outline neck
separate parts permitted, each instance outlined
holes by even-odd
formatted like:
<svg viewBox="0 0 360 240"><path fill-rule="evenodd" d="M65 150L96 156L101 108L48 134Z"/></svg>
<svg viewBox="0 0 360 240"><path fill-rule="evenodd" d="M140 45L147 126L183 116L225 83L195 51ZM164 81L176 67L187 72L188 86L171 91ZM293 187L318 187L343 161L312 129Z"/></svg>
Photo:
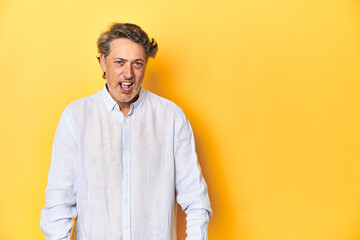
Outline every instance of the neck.
<svg viewBox="0 0 360 240"><path fill-rule="evenodd" d="M126 107L120 107L120 109L124 116L127 116L130 111L130 105Z"/></svg>
<svg viewBox="0 0 360 240"><path fill-rule="evenodd" d="M119 106L119 107L125 117L130 111L130 105L138 100L139 96L139 93L138 95L134 97L131 101L127 102L122 102L116 101Z"/></svg>

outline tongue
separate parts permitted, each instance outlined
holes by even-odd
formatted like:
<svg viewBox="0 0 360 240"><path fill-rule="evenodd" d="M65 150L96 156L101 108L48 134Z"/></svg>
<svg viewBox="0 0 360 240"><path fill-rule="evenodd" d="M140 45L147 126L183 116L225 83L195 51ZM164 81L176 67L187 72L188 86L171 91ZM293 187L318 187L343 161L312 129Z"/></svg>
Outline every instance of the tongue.
<svg viewBox="0 0 360 240"><path fill-rule="evenodd" d="M121 86L124 90L128 90L129 89L131 85L121 84Z"/></svg>

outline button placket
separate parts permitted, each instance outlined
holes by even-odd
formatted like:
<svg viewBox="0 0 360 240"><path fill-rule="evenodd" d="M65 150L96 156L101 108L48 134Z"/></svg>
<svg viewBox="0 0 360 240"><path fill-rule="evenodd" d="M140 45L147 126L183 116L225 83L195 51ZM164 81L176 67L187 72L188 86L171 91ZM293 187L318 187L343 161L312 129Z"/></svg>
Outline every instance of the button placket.
<svg viewBox="0 0 360 240"><path fill-rule="evenodd" d="M123 234L123 239L130 240L131 238L131 233L130 229L131 223L130 202L129 204L130 194L130 181L129 177L130 173L130 155L129 151L130 145L129 147L130 141L130 132L129 125L128 120L129 122L129 118L128 116L124 118L122 125L122 156L123 170L122 189L123 189L122 193L123 199L122 203L123 215L123 225L124 229Z"/></svg>

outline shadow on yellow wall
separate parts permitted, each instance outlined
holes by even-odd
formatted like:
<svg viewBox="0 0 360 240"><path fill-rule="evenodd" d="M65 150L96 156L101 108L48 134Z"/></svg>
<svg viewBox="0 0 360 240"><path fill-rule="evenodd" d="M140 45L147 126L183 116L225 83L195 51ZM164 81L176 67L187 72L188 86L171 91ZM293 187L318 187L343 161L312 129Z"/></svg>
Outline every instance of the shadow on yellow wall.
<svg viewBox="0 0 360 240"><path fill-rule="evenodd" d="M214 213L210 221L210 231L212 226L217 226L216 234L212 232L213 236L234 236L236 231L240 230L240 223L235 223L234 215L236 206L233 205L229 189L224 178L224 170L214 142L211 129L206 129L207 116L201 116L197 113L197 109L192 105L186 105L185 101L180 100L192 96L182 96L176 89L176 85L172 84L174 81L174 73L168 64L158 59L156 59L149 63L149 67L147 71L146 79L143 85L146 89L159 95L170 99L177 98L176 103L182 108L189 119L193 129L198 157L199 163L202 169L203 176L207 182L212 209ZM177 230L178 239L186 239L186 215L178 204Z"/></svg>

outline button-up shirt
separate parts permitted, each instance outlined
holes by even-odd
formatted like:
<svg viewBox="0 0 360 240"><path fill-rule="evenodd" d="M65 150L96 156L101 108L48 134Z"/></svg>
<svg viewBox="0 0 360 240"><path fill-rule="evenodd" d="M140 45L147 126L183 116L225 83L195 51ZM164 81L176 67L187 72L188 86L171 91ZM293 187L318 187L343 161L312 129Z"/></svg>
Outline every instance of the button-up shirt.
<svg viewBox="0 0 360 240"><path fill-rule="evenodd" d="M138 100L131 104L129 113L124 117L118 105L110 95L105 85L103 90L95 94L76 101L67 106L61 117L57 128L53 145L52 156L45 196L46 205L42 208L40 226L47 239L69 239L73 223L72 219L76 217L76 226L74 230L74 239L83 240L151 240L176 240L176 201L180 204L187 216L187 239L207 239L208 222L212 213L206 184L202 176L196 153L192 129L182 110L172 102L141 88Z"/></svg>

